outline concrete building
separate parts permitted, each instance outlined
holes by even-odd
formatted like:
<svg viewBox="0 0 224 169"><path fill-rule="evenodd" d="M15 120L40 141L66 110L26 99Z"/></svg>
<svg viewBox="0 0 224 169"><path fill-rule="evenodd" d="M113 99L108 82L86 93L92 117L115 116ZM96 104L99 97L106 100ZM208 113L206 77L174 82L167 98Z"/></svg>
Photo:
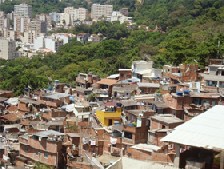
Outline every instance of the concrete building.
<svg viewBox="0 0 224 169"><path fill-rule="evenodd" d="M128 8L122 8L118 11L125 16L128 16L129 12L128 13Z"/></svg>
<svg viewBox="0 0 224 169"><path fill-rule="evenodd" d="M0 29L9 28L9 20L6 16L5 18L5 15L3 11L0 11Z"/></svg>
<svg viewBox="0 0 224 169"><path fill-rule="evenodd" d="M77 8L79 9L75 9L74 18L73 16L73 21L80 20L80 21L84 21L87 17L87 13L88 13L87 9L83 8Z"/></svg>
<svg viewBox="0 0 224 169"><path fill-rule="evenodd" d="M3 33L3 37L8 38L14 40L16 39L16 32L14 30L4 29Z"/></svg>
<svg viewBox="0 0 224 169"><path fill-rule="evenodd" d="M76 9L72 7L68 7L64 9L64 13L69 14L70 19L72 26L73 24L73 22L79 20L79 21L83 21L85 20L87 16L87 11L88 13L87 9L83 8L80 8Z"/></svg>
<svg viewBox="0 0 224 169"><path fill-rule="evenodd" d="M93 20L97 20L101 17L108 17L112 15L113 7L112 5L107 5L93 4L91 8L91 17Z"/></svg>
<svg viewBox="0 0 224 169"><path fill-rule="evenodd" d="M49 13L49 15L52 21L56 22L56 23L60 22L61 18L60 20L61 14L62 13L58 13L54 12L53 13Z"/></svg>
<svg viewBox="0 0 224 169"><path fill-rule="evenodd" d="M132 22L132 17L129 17L124 15L120 12L116 11L113 11L112 14L108 19L109 21L114 22L118 21L122 24L125 22L130 22L128 23Z"/></svg>
<svg viewBox="0 0 224 169"><path fill-rule="evenodd" d="M52 34L53 37L62 39L63 40L63 44L69 43L72 39L76 38L76 35L75 34L67 33L55 33L57 34Z"/></svg>
<svg viewBox="0 0 224 169"><path fill-rule="evenodd" d="M64 13L73 14L75 9L73 8L75 7L67 7L65 8L64 9Z"/></svg>
<svg viewBox="0 0 224 169"><path fill-rule="evenodd" d="M37 50L43 48L44 48L44 36L40 36L35 38L34 39L34 49Z"/></svg>
<svg viewBox="0 0 224 169"><path fill-rule="evenodd" d="M224 63L222 59L221 58L218 63L218 60L219 59L212 59L211 58L210 63L207 67L207 70L203 73L200 74L204 81L204 85L202 87L205 92L211 92L209 93L219 92L222 96L224 93Z"/></svg>
<svg viewBox="0 0 224 169"><path fill-rule="evenodd" d="M29 17L14 16L14 31L21 33L25 32L29 30L29 25L30 21L31 21Z"/></svg>
<svg viewBox="0 0 224 169"><path fill-rule="evenodd" d="M34 20L29 23L29 30L35 31L37 35L41 33L47 33L47 22L46 21L42 21L37 19Z"/></svg>
<svg viewBox="0 0 224 169"><path fill-rule="evenodd" d="M32 6L27 4L21 4L19 5L14 5L14 14L15 16L30 17L31 19L32 15Z"/></svg>
<svg viewBox="0 0 224 169"><path fill-rule="evenodd" d="M34 30L30 30L28 31L23 33L23 36L20 37L20 39L23 43L27 43L31 44L34 43L34 39L36 36L36 32Z"/></svg>
<svg viewBox="0 0 224 169"><path fill-rule="evenodd" d="M71 20L71 14L67 13L61 13L60 18L60 24L63 25L68 25L66 26L71 25L72 21Z"/></svg>
<svg viewBox="0 0 224 169"><path fill-rule="evenodd" d="M16 54L16 45L15 41L14 41L10 39L9 40L6 38L1 38L0 41L0 58L7 60L15 58Z"/></svg>
<svg viewBox="0 0 224 169"><path fill-rule="evenodd" d="M59 38L55 39L57 38L47 37L44 39L45 48L49 49L53 52L56 53L54 52L58 51L59 47L63 45L63 40Z"/></svg>
<svg viewBox="0 0 224 169"><path fill-rule="evenodd" d="M36 15L36 20L42 21L46 22L48 30L49 29L53 28L52 27L52 20L50 16L48 15L50 14L38 14L40 15Z"/></svg>
<svg viewBox="0 0 224 169"><path fill-rule="evenodd" d="M141 82L144 82L151 81L160 77L161 77L161 74L162 70L160 69L155 69L152 67L153 63L153 61L133 61L132 64L132 73L133 77L135 77L139 78Z"/></svg>
<svg viewBox="0 0 224 169"><path fill-rule="evenodd" d="M34 48L35 50L44 49L49 49L50 51L55 53L59 48L59 47L63 45L63 39L59 38L52 37L48 37L40 36L41 37L36 37L34 40Z"/></svg>

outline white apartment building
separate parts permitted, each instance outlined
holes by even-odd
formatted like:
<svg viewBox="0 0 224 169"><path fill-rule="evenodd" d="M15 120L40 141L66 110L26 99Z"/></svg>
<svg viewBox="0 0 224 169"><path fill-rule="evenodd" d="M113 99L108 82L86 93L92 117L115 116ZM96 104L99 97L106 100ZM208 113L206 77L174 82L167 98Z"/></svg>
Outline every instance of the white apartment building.
<svg viewBox="0 0 224 169"><path fill-rule="evenodd" d="M52 34L52 38L53 37L56 39L62 39L63 41L63 45L67 43L69 43L69 41L77 37L76 36L75 34L67 33L55 33L57 34Z"/></svg>
<svg viewBox="0 0 224 169"><path fill-rule="evenodd" d="M14 14L15 16L30 17L31 19L32 15L32 6L27 4L21 4L19 5L14 5Z"/></svg>
<svg viewBox="0 0 224 169"><path fill-rule="evenodd" d="M34 39L34 49L36 50L45 48L44 47L44 36L40 36L35 38Z"/></svg>
<svg viewBox="0 0 224 169"><path fill-rule="evenodd" d="M112 15L113 7L112 5L107 5L93 4L91 8L91 17L93 20L97 20L102 17L106 17L106 18L111 16Z"/></svg>
<svg viewBox="0 0 224 169"><path fill-rule="evenodd" d="M55 39L57 38L47 37L45 38L44 39L44 44L46 49L50 49L52 52L56 53L58 51L59 47L63 45L63 40L59 38Z"/></svg>
<svg viewBox="0 0 224 169"><path fill-rule="evenodd" d="M73 25L74 21L80 20L78 21L84 21L87 17L87 13L88 13L87 9L83 8L80 8L76 9L72 7L66 7L68 8L64 8L64 14L61 15L61 25L63 21L65 24L66 25Z"/></svg>
<svg viewBox="0 0 224 169"><path fill-rule="evenodd" d="M4 38L0 38L0 58L7 60L12 59L14 59L16 56L16 42L10 39Z"/></svg>
<svg viewBox="0 0 224 169"><path fill-rule="evenodd" d="M63 39L59 38L52 37L48 37L40 36L41 37L36 37L34 40L34 49L36 50L45 49L49 49L51 51L55 53L57 50L58 52L59 47L63 45Z"/></svg>
<svg viewBox="0 0 224 169"><path fill-rule="evenodd" d="M78 21L82 21L86 20L88 12L87 9L83 8L77 8L79 9L75 9L74 16L73 17L73 21L80 20Z"/></svg>
<svg viewBox="0 0 224 169"><path fill-rule="evenodd" d="M117 11L113 11L111 17L110 16L108 20L112 22L119 21L121 25L122 24L125 22L130 22L128 23L132 22L132 17L129 17L122 14L121 12Z"/></svg>
<svg viewBox="0 0 224 169"><path fill-rule="evenodd" d="M71 25L72 21L71 20L71 14L67 13L61 13L60 18L60 24L63 25L68 25L66 26Z"/></svg>
<svg viewBox="0 0 224 169"><path fill-rule="evenodd" d="M139 60L141 61L133 61L132 64L132 76L135 77L139 78L142 83L143 78L144 79L149 79L159 77L161 77L161 74L162 70L160 69L154 69L153 66L153 61L143 61Z"/></svg>

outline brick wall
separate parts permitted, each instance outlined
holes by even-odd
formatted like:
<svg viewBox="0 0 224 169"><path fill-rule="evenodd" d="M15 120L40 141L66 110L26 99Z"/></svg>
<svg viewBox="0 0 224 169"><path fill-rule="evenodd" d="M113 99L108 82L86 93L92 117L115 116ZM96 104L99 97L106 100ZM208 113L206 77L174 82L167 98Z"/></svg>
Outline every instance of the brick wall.
<svg viewBox="0 0 224 169"><path fill-rule="evenodd" d="M157 132L153 133L149 133L149 136L148 141L152 144L159 146L161 146L165 143L159 141L161 140L160 139L166 136L168 134L165 132Z"/></svg>
<svg viewBox="0 0 224 169"><path fill-rule="evenodd" d="M128 148L127 151L129 157L139 160L147 161L148 160L150 161L152 158L152 154L149 152L135 149L131 148Z"/></svg>
<svg viewBox="0 0 224 169"><path fill-rule="evenodd" d="M70 162L68 168L71 169L75 169L73 168L78 169L93 169L93 166L91 164L85 163L74 161L75 162Z"/></svg>
<svg viewBox="0 0 224 169"><path fill-rule="evenodd" d="M164 163L172 163L173 161L173 156L168 155L163 153L152 153L152 161L154 161Z"/></svg>
<svg viewBox="0 0 224 169"><path fill-rule="evenodd" d="M151 119L151 121L150 130L159 129L161 129L165 127L165 129L172 129L179 125L183 123L183 122L168 124L166 124L162 122L157 121L153 119Z"/></svg>
<svg viewBox="0 0 224 169"><path fill-rule="evenodd" d="M159 129L161 128L161 124L158 122L152 119L151 120L150 130Z"/></svg>
<svg viewBox="0 0 224 169"><path fill-rule="evenodd" d="M37 149L27 145L20 144L20 156L28 158L34 161L40 161L42 163L49 165L56 165L61 163L61 159L57 157L59 157L61 156L61 151L59 151L55 153L50 153L48 150L48 152L45 150ZM47 155L47 156L44 155L48 154Z"/></svg>

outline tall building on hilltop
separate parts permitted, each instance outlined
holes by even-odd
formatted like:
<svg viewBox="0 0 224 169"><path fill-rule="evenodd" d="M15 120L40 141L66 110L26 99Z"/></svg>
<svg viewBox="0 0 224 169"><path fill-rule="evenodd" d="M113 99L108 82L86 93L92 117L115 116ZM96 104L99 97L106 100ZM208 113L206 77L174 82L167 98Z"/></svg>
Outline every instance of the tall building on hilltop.
<svg viewBox="0 0 224 169"><path fill-rule="evenodd" d="M93 20L97 20L101 17L108 17L112 15L113 7L112 5L107 5L93 4L91 8L91 17Z"/></svg>
<svg viewBox="0 0 224 169"><path fill-rule="evenodd" d="M14 15L24 17L30 17L31 19L32 15L32 6L27 4L21 4L19 5L14 5Z"/></svg>
<svg viewBox="0 0 224 169"><path fill-rule="evenodd" d="M7 60L12 59L14 59L16 55L16 45L15 41L10 39L4 38L0 38L0 58Z"/></svg>

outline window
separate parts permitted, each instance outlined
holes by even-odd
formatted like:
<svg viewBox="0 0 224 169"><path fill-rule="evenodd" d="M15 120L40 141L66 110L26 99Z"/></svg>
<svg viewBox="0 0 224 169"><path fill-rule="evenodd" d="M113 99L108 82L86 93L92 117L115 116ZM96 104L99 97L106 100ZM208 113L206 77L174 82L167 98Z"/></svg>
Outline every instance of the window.
<svg viewBox="0 0 224 169"><path fill-rule="evenodd" d="M221 76L224 76L224 71L222 71L221 74Z"/></svg>
<svg viewBox="0 0 224 169"><path fill-rule="evenodd" d="M124 137L130 139L132 139L132 133L124 132Z"/></svg>
<svg viewBox="0 0 224 169"><path fill-rule="evenodd" d="M48 152L44 152L44 157L47 158L48 158Z"/></svg>
<svg viewBox="0 0 224 169"><path fill-rule="evenodd" d="M112 124L112 119L110 119L108 120L108 124L110 127L113 123Z"/></svg>
<svg viewBox="0 0 224 169"><path fill-rule="evenodd" d="M27 152L28 152L29 148L28 145L25 145L24 147L24 151Z"/></svg>

